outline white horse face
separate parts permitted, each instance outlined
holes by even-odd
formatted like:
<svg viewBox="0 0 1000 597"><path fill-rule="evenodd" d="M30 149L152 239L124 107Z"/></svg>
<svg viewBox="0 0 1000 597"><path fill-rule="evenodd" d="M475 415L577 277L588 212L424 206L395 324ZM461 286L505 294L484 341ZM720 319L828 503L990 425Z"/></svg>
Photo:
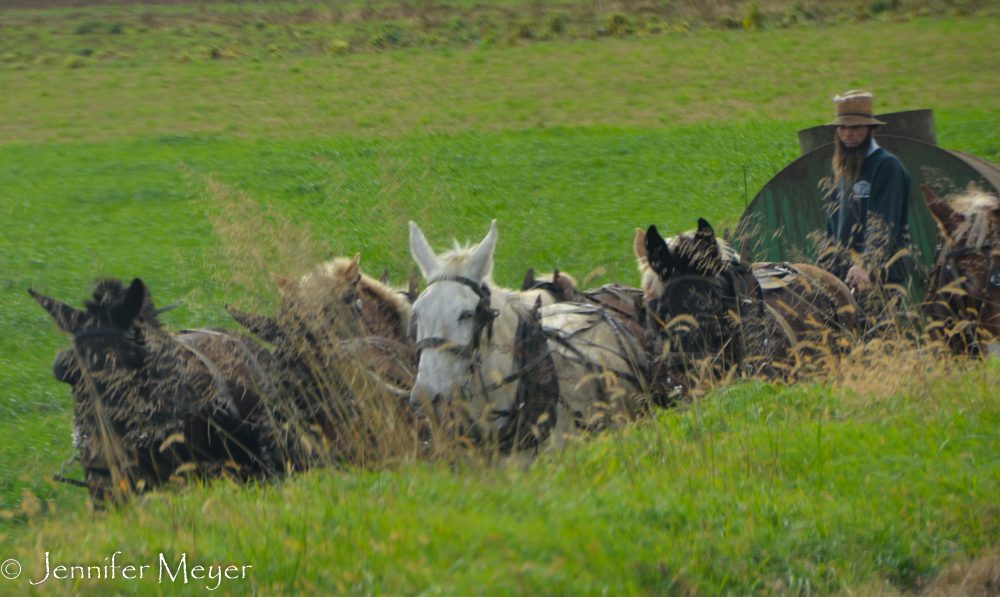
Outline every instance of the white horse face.
<svg viewBox="0 0 1000 597"><path fill-rule="evenodd" d="M446 346L426 347L421 351L417 376L410 400L418 404L426 400L434 401L452 398L469 381L472 371L472 356L468 350L463 354L458 354L462 348L471 347L475 330L474 314L481 297L465 284L452 281L456 278L463 278L478 285L490 274L497 235L495 220L487 236L474 250L460 251L438 258L417 225L410 221L410 244L411 254L430 284L413 305L412 318L415 328L417 342L433 339L446 342Z"/></svg>
<svg viewBox="0 0 1000 597"><path fill-rule="evenodd" d="M418 405L427 401L434 403L456 396L471 378L473 361L470 353L457 354L458 350L471 345L474 332L474 314L479 298L471 289L462 284L450 282L439 282L429 286L413 305L413 319L416 323L416 342L431 339L438 339L447 342L445 346L423 349L420 354L417 375L411 395L411 401Z"/></svg>

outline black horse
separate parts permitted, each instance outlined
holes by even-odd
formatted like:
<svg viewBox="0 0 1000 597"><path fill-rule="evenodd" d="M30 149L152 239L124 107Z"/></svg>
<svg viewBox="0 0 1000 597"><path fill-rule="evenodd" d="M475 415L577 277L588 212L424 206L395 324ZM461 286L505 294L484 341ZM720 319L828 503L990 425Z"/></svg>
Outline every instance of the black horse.
<svg viewBox="0 0 1000 597"><path fill-rule="evenodd" d="M55 378L72 386L74 399L74 438L86 476L84 483L96 501L117 500L187 474L222 475L238 478L281 472L284 464L269 408L275 395L267 372L274 366L266 348L248 337L217 328L204 328L170 333L163 328L147 287L138 277L127 288L117 279L99 280L83 311L30 290L30 294L53 318L60 329L72 335L72 347L58 354L53 367Z"/></svg>
<svg viewBox="0 0 1000 597"><path fill-rule="evenodd" d="M801 363L837 352L837 333L852 330L855 325L855 307L850 292L833 276L813 266L802 264L750 263L749 250L737 256L728 242L716 238L714 230L706 220L699 218L697 230L679 235L669 241L662 238L654 225L639 235L636 244L646 301L649 348L660 377L707 367L713 377L740 368L749 373L774 375L793 370Z"/></svg>

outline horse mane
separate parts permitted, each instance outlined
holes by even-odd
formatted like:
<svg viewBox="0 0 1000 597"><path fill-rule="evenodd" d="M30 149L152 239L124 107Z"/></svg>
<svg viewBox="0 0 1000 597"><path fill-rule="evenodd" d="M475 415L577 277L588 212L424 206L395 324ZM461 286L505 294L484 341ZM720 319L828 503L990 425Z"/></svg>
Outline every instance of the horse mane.
<svg viewBox="0 0 1000 597"><path fill-rule="evenodd" d="M388 286L364 273L359 271L360 275L359 286L373 294L378 300L387 304L408 319L411 308L409 303L401 292ZM328 277L347 282L351 281L346 279L346 272L351 268L353 260L343 257L336 257L332 260L324 263L318 268L316 273L320 276ZM303 278L303 282L309 281L314 274L308 274Z"/></svg>
<svg viewBox="0 0 1000 597"><path fill-rule="evenodd" d="M963 216L963 221L959 223L951 234L954 241L958 243L964 240L965 246L980 247L987 245L991 241L1000 240L1000 227L994 226L996 219L996 210L1000 209L1000 198L975 188L970 188L962 193L950 198L949 202L953 209Z"/></svg>
<svg viewBox="0 0 1000 597"><path fill-rule="evenodd" d="M672 253L682 257L693 258L697 257L697 245L695 237L696 230L684 232L665 240ZM716 237L716 243L719 255L719 265L720 269L724 269L729 265L735 265L739 263L739 259L730 243L722 238Z"/></svg>
<svg viewBox="0 0 1000 597"><path fill-rule="evenodd" d="M439 270L428 283L443 279L466 276L468 268L468 261L474 253L478 245L472 245L468 244L461 246L456 239L454 242L454 248L441 254L437 258L438 262L441 266ZM493 286L492 277L492 270L493 264L491 260L489 270L483 279L488 285Z"/></svg>
<svg viewBox="0 0 1000 597"><path fill-rule="evenodd" d="M123 303L129 288L118 278L102 278L97 280L92 292L92 298L83 302L86 309L93 315L107 309L116 309ZM147 285L142 309L137 320L157 328L162 327Z"/></svg>

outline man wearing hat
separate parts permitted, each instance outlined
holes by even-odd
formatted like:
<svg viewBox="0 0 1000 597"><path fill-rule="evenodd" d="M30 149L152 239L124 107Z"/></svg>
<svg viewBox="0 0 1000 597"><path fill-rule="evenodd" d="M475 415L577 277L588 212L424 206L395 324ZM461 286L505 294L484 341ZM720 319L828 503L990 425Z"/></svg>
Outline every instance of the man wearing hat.
<svg viewBox="0 0 1000 597"><path fill-rule="evenodd" d="M828 213L824 249L817 264L842 279L849 287L863 293L875 282L905 286L910 270L910 257L895 257L900 249L909 248L909 208L910 176L896 157L878 146L873 136L876 128L884 123L874 118L872 93L865 91L850 91L834 99L838 117L827 126L836 127L834 138L833 176L828 187Z"/></svg>

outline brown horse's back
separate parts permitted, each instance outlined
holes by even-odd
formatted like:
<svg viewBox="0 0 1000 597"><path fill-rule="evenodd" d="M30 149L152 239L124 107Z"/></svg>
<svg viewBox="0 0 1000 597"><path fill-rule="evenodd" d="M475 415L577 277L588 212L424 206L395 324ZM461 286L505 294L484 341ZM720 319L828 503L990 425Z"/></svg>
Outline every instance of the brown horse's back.
<svg viewBox="0 0 1000 597"><path fill-rule="evenodd" d="M856 307L852 294L841 281L827 272L809 264L771 263L753 263L753 273L760 286L765 309L765 324L768 337L785 339L774 347L774 358L785 359L802 345L810 347L808 352L819 353L837 353L836 337L846 331L852 331L856 325Z"/></svg>

